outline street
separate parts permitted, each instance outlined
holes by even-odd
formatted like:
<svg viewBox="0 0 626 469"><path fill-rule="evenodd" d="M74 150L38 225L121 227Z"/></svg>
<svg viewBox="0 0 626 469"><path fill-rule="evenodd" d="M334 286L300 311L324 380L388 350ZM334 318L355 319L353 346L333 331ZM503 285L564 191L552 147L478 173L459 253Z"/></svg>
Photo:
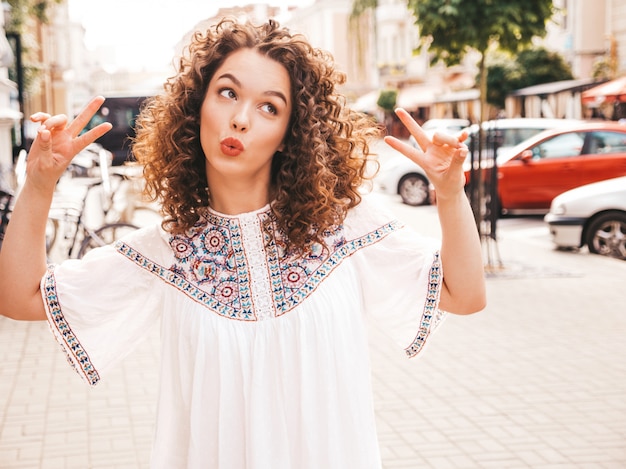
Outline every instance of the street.
<svg viewBox="0 0 626 469"><path fill-rule="evenodd" d="M501 262L488 269L488 305L484 312L468 317L448 316L424 355L414 363L395 355L373 328L373 358L381 441L387 468L473 469L478 468L625 468L626 461L626 324L623 287L626 276L626 262L582 253L554 251L541 217L512 217L499 220L497 249ZM395 197L386 196L400 218L415 227L436 225L436 207L408 207L398 203Z"/></svg>
<svg viewBox="0 0 626 469"><path fill-rule="evenodd" d="M489 247L493 258L487 271L488 305L485 311L468 317L449 316L438 330L422 357L411 360L377 327L370 323L372 371L380 442L385 468L440 469L522 468L545 469L626 468L626 325L624 285L626 262L587 254L555 251L550 243L547 229L539 217L522 217L499 220L497 245ZM1 318L0 329L0 469L147 468L154 419L159 348L157 329L129 355L108 381L90 389L71 370L44 323L19 323ZM438 236L436 207L403 206L395 196L378 195L405 222L429 235Z"/></svg>

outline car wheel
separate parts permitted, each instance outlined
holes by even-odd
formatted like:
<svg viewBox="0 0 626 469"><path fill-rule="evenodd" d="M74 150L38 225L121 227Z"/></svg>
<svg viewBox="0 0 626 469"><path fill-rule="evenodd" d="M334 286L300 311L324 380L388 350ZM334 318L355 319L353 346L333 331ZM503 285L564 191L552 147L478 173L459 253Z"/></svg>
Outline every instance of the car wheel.
<svg viewBox="0 0 626 469"><path fill-rule="evenodd" d="M416 174L410 174L404 176L399 183L398 187L398 191L403 203L412 206L427 205L429 202L429 185L427 179L423 176Z"/></svg>
<svg viewBox="0 0 626 469"><path fill-rule="evenodd" d="M619 259L626 260L626 214L619 212L608 212L594 219L586 231L586 243L590 252Z"/></svg>

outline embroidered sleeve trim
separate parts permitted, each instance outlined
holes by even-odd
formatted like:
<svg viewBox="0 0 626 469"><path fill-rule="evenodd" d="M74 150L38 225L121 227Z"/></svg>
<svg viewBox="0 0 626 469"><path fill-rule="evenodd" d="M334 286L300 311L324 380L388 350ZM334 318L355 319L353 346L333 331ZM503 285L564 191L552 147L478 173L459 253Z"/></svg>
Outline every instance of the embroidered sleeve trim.
<svg viewBox="0 0 626 469"><path fill-rule="evenodd" d="M415 357L424 347L428 338L444 318L445 313L438 309L441 287L442 276L440 258L439 252L437 252L430 269L429 276L429 280L427 296L420 322L420 325L416 336L413 341L405 350L406 353L409 358Z"/></svg>
<svg viewBox="0 0 626 469"><path fill-rule="evenodd" d="M99 382L100 378L87 353L72 330L63 314L60 303L59 303L53 267L50 266L43 280L44 302L50 328L57 341L66 355L69 363L80 376L89 384L93 386Z"/></svg>

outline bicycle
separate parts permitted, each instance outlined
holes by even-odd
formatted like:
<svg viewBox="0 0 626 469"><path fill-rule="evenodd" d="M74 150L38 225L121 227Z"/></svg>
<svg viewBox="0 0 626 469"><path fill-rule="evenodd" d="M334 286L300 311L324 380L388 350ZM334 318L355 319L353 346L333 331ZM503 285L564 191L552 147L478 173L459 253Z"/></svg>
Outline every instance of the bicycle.
<svg viewBox="0 0 626 469"><path fill-rule="evenodd" d="M9 177L2 175L0 179L4 188L0 189L0 248L1 248L13 208L15 200L24 183L26 176L26 163L27 153L25 149L21 149L15 164L14 173ZM56 229L49 220L46 227L46 251L53 244L56 233Z"/></svg>
<svg viewBox="0 0 626 469"><path fill-rule="evenodd" d="M60 184L61 189L56 192L48 218L51 225L49 236L52 241L48 249L48 255L54 257L55 252L60 254L65 258L81 258L91 249L112 243L129 232L139 229L138 225L130 221L135 208L134 200L129 199L129 186L123 182L130 183L130 179L124 171L111 171L110 166L111 153L98 145L91 144L82 153L95 159L99 174L95 177L72 177L73 171L66 175L65 182ZM102 220L97 228L93 228L86 221L88 201L95 187L100 187L100 205ZM63 191L68 185L73 193L80 187L84 191L80 197L67 195L67 190ZM64 229L62 238L65 246L57 245L57 233L61 227ZM90 176L96 171L89 171ZM88 215L94 215L93 211Z"/></svg>
<svg viewBox="0 0 626 469"><path fill-rule="evenodd" d="M140 228L132 219L144 220L142 224L148 224L160 219L159 211L151 206L138 203L138 189L134 184L140 174L134 166L114 168L110 166L112 154L97 144L91 144L79 154L85 163L78 163L79 158L75 159L62 180L82 181L82 184L71 183L75 190L77 185L83 186L84 191L81 197L69 197L60 190L56 191L46 225L46 251L49 260L58 253L63 258L81 258L91 249L113 243L125 234ZM12 210L13 203L26 177L26 152L22 150L15 167L16 190L0 190L0 249ZM97 228L92 228L85 220L87 206L92 190L101 186L100 201L102 220ZM60 246L58 233L61 228L65 229L63 235L64 246ZM76 168L77 164L83 164L83 168Z"/></svg>

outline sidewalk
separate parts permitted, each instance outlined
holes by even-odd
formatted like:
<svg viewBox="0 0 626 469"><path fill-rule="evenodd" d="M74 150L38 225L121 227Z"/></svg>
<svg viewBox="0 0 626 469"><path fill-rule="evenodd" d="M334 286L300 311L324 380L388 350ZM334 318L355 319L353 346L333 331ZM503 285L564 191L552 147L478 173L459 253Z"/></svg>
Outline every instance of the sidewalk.
<svg viewBox="0 0 626 469"><path fill-rule="evenodd" d="M421 358L410 360L379 330L370 326L373 378L380 439L385 468L441 469L516 468L608 469L626 468L626 316L625 297L626 262L588 255L557 252L545 247L544 239L511 232L503 233L498 245L504 267L493 271L488 280L488 306L483 313L466 317L448 316ZM30 468L55 469L134 469L147 467L154 417L158 355L158 332L156 328L109 380L89 389L70 368L44 323L18 323L0 317L0 469ZM431 223L434 211L419 209L413 223Z"/></svg>
<svg viewBox="0 0 626 469"><path fill-rule="evenodd" d="M372 336L377 407L386 468L472 469L477 468L597 469L626 468L626 282L626 262L580 253L560 252L553 250L548 237L536 230L518 232L502 230L498 245L504 267L492 270L488 280L488 306L484 312L468 317L449 316L423 356L411 364L389 352L393 350L377 335ZM417 226L425 221L414 220Z"/></svg>

